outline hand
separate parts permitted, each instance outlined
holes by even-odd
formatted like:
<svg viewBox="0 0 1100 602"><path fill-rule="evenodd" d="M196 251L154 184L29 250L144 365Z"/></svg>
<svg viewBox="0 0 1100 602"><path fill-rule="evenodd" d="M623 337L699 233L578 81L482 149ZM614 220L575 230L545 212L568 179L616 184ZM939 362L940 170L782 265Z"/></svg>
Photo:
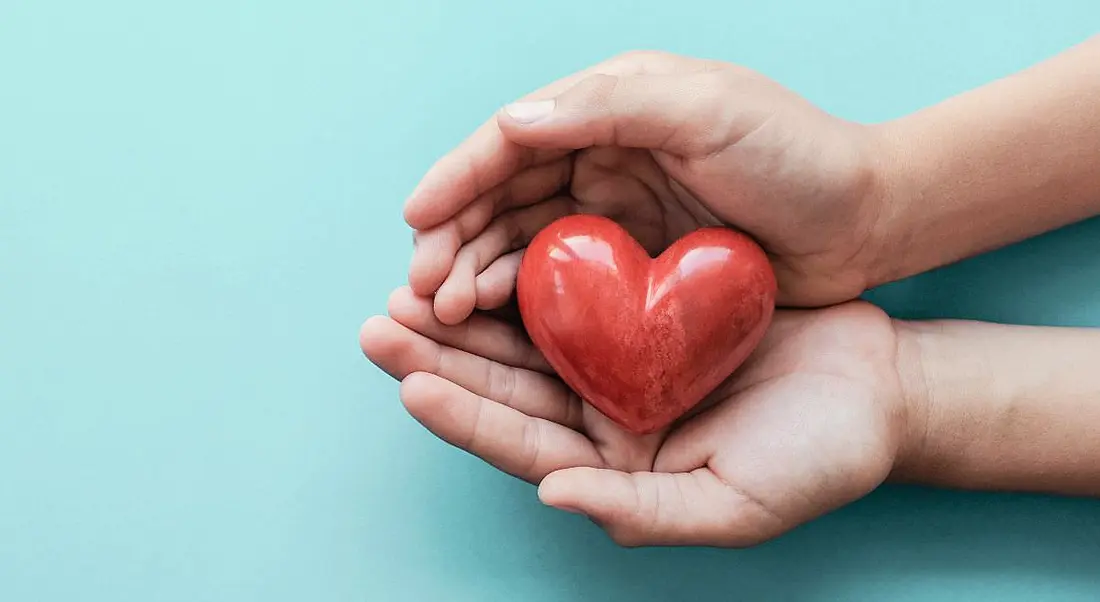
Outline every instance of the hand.
<svg viewBox="0 0 1100 602"><path fill-rule="evenodd" d="M401 288L390 300L390 317L374 317L365 324L361 334L362 349L373 362L402 382L401 398L411 414L436 435L511 474L538 484L543 503L589 516L620 544L745 546L761 542L870 492L888 476L901 448L907 415L895 360L897 345L891 320L871 305L855 302L823 310L778 312L771 330L749 361L704 403L705 410L675 426L667 436L633 437L572 395L518 329L477 313L457 326L444 325L435 318L430 301Z"/></svg>
<svg viewBox="0 0 1100 602"><path fill-rule="evenodd" d="M551 85L503 111L430 169L406 204L405 219L415 230L416 247L409 273L410 286L421 296L435 296L435 313L445 324L458 324L476 308L489 309L505 303L513 290L522 249L537 231L557 217L573 212L598 213L617 220L654 255L692 229L723 223L746 231L759 240L774 259L782 305L816 306L854 299L868 286L881 230L875 166L875 138L866 127L830 116L769 79L739 66L658 53L631 53L606 62Z"/></svg>

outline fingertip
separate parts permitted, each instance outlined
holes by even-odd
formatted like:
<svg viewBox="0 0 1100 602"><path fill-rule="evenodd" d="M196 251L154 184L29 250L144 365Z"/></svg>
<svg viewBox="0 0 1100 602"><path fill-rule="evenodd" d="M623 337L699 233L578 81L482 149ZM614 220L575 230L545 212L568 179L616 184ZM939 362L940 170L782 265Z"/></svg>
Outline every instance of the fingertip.
<svg viewBox="0 0 1100 602"><path fill-rule="evenodd" d="M359 332L359 344L362 351L367 357L372 358L377 356L383 350L387 340L386 334L391 320L385 316L375 315L367 319L361 326Z"/></svg>
<svg viewBox="0 0 1100 602"><path fill-rule="evenodd" d="M437 160L429 169L406 198L402 212L403 218L407 225L416 230L423 230L431 228L437 225L443 220L433 215L433 207L438 214L439 202L434 202L432 189L439 163Z"/></svg>
<svg viewBox="0 0 1100 602"><path fill-rule="evenodd" d="M369 361L388 375L399 380L406 376L411 365L410 360L414 360L425 353L425 349L418 349L418 340L404 327L388 317L382 316L372 316L360 328L360 348Z"/></svg>
<svg viewBox="0 0 1100 602"><path fill-rule="evenodd" d="M399 396L407 412L415 419L438 436L453 443L456 434L455 427L467 421L469 417L462 414L470 410L467 398L471 395L468 391L437 375L427 372L415 371L408 374L402 381L399 390Z"/></svg>
<svg viewBox="0 0 1100 602"><path fill-rule="evenodd" d="M590 480L591 473L599 469L587 467L576 467L563 469L550 473L539 483L537 495L542 504L573 513L587 514L584 508L584 497L585 482Z"/></svg>
<svg viewBox="0 0 1100 602"><path fill-rule="evenodd" d="M426 195L419 195L414 201L410 200L403 211L403 219L410 228L419 231L429 230L437 227L446 222L450 217L442 212L436 200L423 200Z"/></svg>
<svg viewBox="0 0 1100 602"><path fill-rule="evenodd" d="M438 386L437 377L427 372L412 372L401 381L399 389L399 397L409 413L419 421L419 417L431 412L432 408L438 395Z"/></svg>
<svg viewBox="0 0 1100 602"><path fill-rule="evenodd" d="M640 544L618 524L614 509L623 505L614 499L617 495L614 487L608 488L603 479L604 473L615 472L604 469L577 467L557 471L549 475L540 483L538 491L539 498L542 503L558 510L583 516L604 530L613 541L626 547L633 547Z"/></svg>
<svg viewBox="0 0 1100 602"><path fill-rule="evenodd" d="M416 192L415 190L406 202L402 212L403 218L406 224L415 230L423 229L425 227L423 215L416 198Z"/></svg>
<svg viewBox="0 0 1100 602"><path fill-rule="evenodd" d="M403 323L426 304L430 306L430 300L415 293L410 286L403 286L394 290L389 297L387 304L387 311L391 318Z"/></svg>
<svg viewBox="0 0 1100 602"><path fill-rule="evenodd" d="M538 486L537 493L540 502L545 505L561 510L572 512L578 511L570 502L570 498L568 494L568 475L562 475L571 469L565 469L553 472L545 476Z"/></svg>
<svg viewBox="0 0 1100 602"><path fill-rule="evenodd" d="M456 233L450 228L431 229L417 232L417 241L410 264L408 275L409 285L416 294L428 297L437 291L450 271L461 243Z"/></svg>
<svg viewBox="0 0 1100 602"><path fill-rule="evenodd" d="M410 297L415 295L409 286L399 286L390 293L387 302L387 306L391 311L394 306L399 306L403 303Z"/></svg>
<svg viewBox="0 0 1100 602"><path fill-rule="evenodd" d="M402 396L410 394L416 397L422 397L427 393L435 389L435 381L439 378L429 372L415 371L407 375L402 381L399 389Z"/></svg>
<svg viewBox="0 0 1100 602"><path fill-rule="evenodd" d="M625 547L635 547L649 543L654 543L653 534L637 530L638 520L647 521L639 512L642 508L634 475L611 469L595 468L570 468L553 473L544 479L539 488L540 501L547 505L566 511L584 515L603 529L614 542Z"/></svg>
<svg viewBox="0 0 1100 602"><path fill-rule="evenodd" d="M459 324L470 316L475 308L476 300L476 289L472 286L462 286L449 278L440 288L434 299L434 311L438 320L444 325L451 326Z"/></svg>
<svg viewBox="0 0 1100 602"><path fill-rule="evenodd" d="M439 258L432 257L418 250L414 251L408 272L408 283L412 291L421 296L429 296L435 293L444 280L447 268Z"/></svg>

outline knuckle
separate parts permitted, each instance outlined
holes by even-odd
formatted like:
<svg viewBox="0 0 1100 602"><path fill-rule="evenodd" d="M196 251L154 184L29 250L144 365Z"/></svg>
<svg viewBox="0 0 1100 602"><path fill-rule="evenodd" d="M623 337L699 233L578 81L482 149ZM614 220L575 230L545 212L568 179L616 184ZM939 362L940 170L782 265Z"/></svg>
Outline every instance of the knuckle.
<svg viewBox="0 0 1100 602"><path fill-rule="evenodd" d="M522 435L522 457L524 458L522 474L527 475L533 474L538 466L540 458L541 443L542 437L542 423L534 419L530 419L525 422Z"/></svg>
<svg viewBox="0 0 1100 602"><path fill-rule="evenodd" d="M448 360L448 354L442 345L433 342L430 354L431 359L427 363L426 367L428 368L427 372L438 375L446 371Z"/></svg>
<svg viewBox="0 0 1100 602"><path fill-rule="evenodd" d="M705 72L694 74L684 80L683 101L686 105L684 114L692 116L688 123L696 124L709 123L716 119L720 119L731 112L730 91L738 87L728 74L721 72Z"/></svg>
<svg viewBox="0 0 1100 602"><path fill-rule="evenodd" d="M488 372L486 376L487 383L486 387L489 398L505 405L512 405L516 387L515 371L506 368L495 362L488 362Z"/></svg>
<svg viewBox="0 0 1100 602"><path fill-rule="evenodd" d="M583 403L578 394L570 390L568 394L563 412L563 423L567 425L578 425L583 423ZM528 352L533 354L536 353L532 345Z"/></svg>
<svg viewBox="0 0 1100 602"><path fill-rule="evenodd" d="M608 73L595 73L586 77L574 88L576 96L586 99L587 103L605 107L610 101L619 85L620 79L619 75Z"/></svg>
<svg viewBox="0 0 1100 602"><path fill-rule="evenodd" d="M501 386L502 390L502 394L501 398L506 405L513 406L515 402L515 397L517 389L517 373L515 370L501 367L499 370L502 372L501 378L502 382Z"/></svg>
<svg viewBox="0 0 1100 602"><path fill-rule="evenodd" d="M730 102L731 92L737 85L726 72L703 72L694 74L684 82L683 97L683 110L670 132L667 142L675 141L676 145L684 148L688 155L703 155L714 152L728 145L733 122L741 109L736 104Z"/></svg>
<svg viewBox="0 0 1100 602"><path fill-rule="evenodd" d="M460 446L464 449L473 449L481 440L483 435L481 431L484 427L484 419L485 403L478 403L474 411L474 415L469 430L465 439Z"/></svg>

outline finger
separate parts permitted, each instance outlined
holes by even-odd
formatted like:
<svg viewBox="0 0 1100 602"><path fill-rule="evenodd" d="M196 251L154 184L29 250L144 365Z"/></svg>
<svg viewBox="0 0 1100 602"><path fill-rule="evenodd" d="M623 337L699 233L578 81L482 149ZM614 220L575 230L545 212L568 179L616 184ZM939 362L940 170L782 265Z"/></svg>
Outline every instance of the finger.
<svg viewBox="0 0 1100 602"><path fill-rule="evenodd" d="M551 374L553 370L542 355L535 348L523 332L499 320L477 314L458 325L446 325L440 322L434 314L431 300L416 295L406 286L393 291L389 300L388 311L391 317L399 323L443 345L448 346L510 366Z"/></svg>
<svg viewBox="0 0 1100 602"><path fill-rule="evenodd" d="M519 268L524 254L524 248L497 258L494 262L476 277L475 285L476 291L476 308L483 310L495 309L504 305L511 299L515 291Z"/></svg>
<svg viewBox="0 0 1100 602"><path fill-rule="evenodd" d="M583 404L582 409L584 416L582 421L585 425L585 432L607 464L607 467L626 472L648 471L653 469L655 459L667 433L665 429L639 436L627 431L590 404Z"/></svg>
<svg viewBox="0 0 1100 602"><path fill-rule="evenodd" d="M440 438L481 458L503 471L533 483L541 481L545 475L564 468L583 466L602 466L602 461L589 441L580 433L553 422L533 417L479 396L447 380L431 374L417 372L406 377L401 384L401 399L411 415Z"/></svg>
<svg viewBox="0 0 1100 602"><path fill-rule="evenodd" d="M407 223L415 229L431 228L451 218L481 195L502 183L524 169L565 156L568 151L555 149L539 150L519 144L503 136L495 117L484 124L470 137L432 166L407 201L404 213ZM649 72L671 72L702 61L656 52L636 52L622 55L561 79L522 98L525 102L553 98L590 74L597 73L623 74Z"/></svg>
<svg viewBox="0 0 1100 602"><path fill-rule="evenodd" d="M455 218L435 227L414 233L416 244L409 270L409 283L417 293L426 296L434 293L451 270L455 256L461 246L479 234L490 223L494 216L508 209L530 205L542 201L558 192L567 184L571 176L572 164L570 160L560 160L552 163L531 168L486 193L462 209Z"/></svg>
<svg viewBox="0 0 1100 602"><path fill-rule="evenodd" d="M646 545L696 545L742 547L764 541L776 532L776 521L770 513L723 482L710 469L702 468L683 473L625 472L606 469L582 467L562 470L549 474L539 486L539 500L548 505L587 516L604 528L612 539L621 545L632 547Z"/></svg>
<svg viewBox="0 0 1100 602"><path fill-rule="evenodd" d="M560 381L543 374L511 367L456 349L442 345L409 329L389 318L377 316L368 320L362 328L361 339L364 352L373 363L396 379L401 380L416 372L430 373L454 383L475 394L512 408L527 415L563 424L570 428L581 428L581 403Z"/></svg>
<svg viewBox="0 0 1100 602"><path fill-rule="evenodd" d="M524 340L530 340L524 329L522 320L522 316L519 310L517 300L513 298L507 301L501 306L480 312L480 314L513 326L519 331L523 333Z"/></svg>
<svg viewBox="0 0 1100 602"><path fill-rule="evenodd" d="M469 138L433 165L407 200L404 212L405 221L414 229L427 229L444 222L479 197L526 169L544 164L566 156L570 149L537 149L519 145L504 138L491 120L484 124Z"/></svg>
<svg viewBox="0 0 1100 602"><path fill-rule="evenodd" d="M578 149L596 146L613 146L659 150L682 156L705 156L731 144L730 136L739 138L750 131L750 124L760 121L750 107L736 106L736 99L730 99L729 76L721 71L667 75L631 75L599 73L588 76L553 99L509 105L500 112L498 121L502 134L516 143L529 147Z"/></svg>
<svg viewBox="0 0 1100 602"><path fill-rule="evenodd" d="M558 197L523 209L503 213L493 220L486 229L459 250L450 273L437 292L435 298L435 313L444 324L456 324L468 317L475 308L477 299L476 277L496 259L506 253L526 246L538 232L555 220L573 212L575 204L572 198Z"/></svg>

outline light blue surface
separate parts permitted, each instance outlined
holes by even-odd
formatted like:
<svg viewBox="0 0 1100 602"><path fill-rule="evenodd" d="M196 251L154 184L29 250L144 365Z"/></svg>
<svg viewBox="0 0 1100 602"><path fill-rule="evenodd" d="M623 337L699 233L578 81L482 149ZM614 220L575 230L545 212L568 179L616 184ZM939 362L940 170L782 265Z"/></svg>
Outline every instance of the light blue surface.
<svg viewBox="0 0 1100 602"><path fill-rule="evenodd" d="M1089 36L1100 22L1100 5L1093 0L1042 2L859 1L469 2L191 0L185 2L3 0L0 4L0 601L174 601L949 600L1100 600L1100 503L1094 501L889 489L752 551L617 549L587 521L542 508L529 488L436 441L403 412L393 383L362 359L355 341L360 320L383 309L388 290L403 282L410 237L398 211L422 172L501 104L535 87L628 48L655 48L740 62L765 72L839 115L868 122L894 117L1031 64ZM880 291L872 296L900 315L961 316L1020 322L1100 325L1100 223L1090 223Z"/></svg>

